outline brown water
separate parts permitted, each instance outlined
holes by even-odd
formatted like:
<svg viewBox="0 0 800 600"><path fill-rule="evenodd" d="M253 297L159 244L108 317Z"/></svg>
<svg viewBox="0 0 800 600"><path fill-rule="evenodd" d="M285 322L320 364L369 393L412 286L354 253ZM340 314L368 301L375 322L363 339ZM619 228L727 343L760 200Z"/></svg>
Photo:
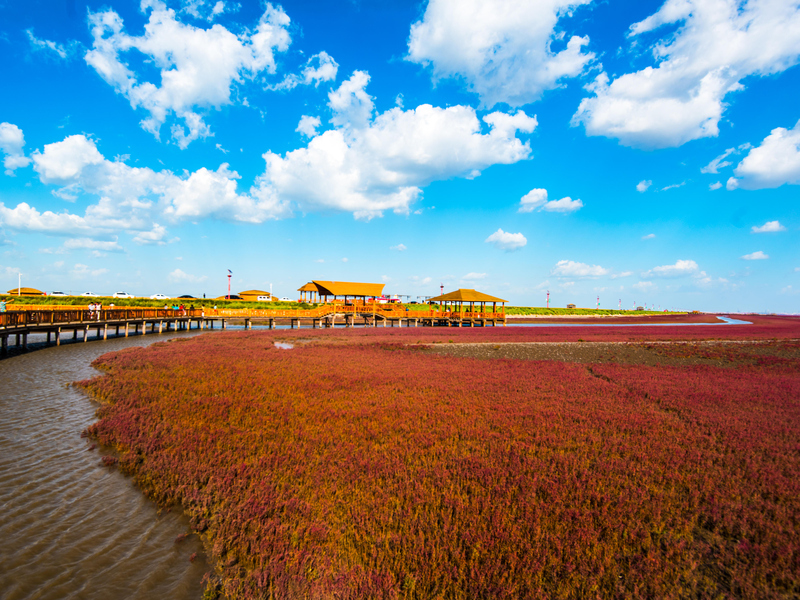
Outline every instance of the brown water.
<svg viewBox="0 0 800 600"><path fill-rule="evenodd" d="M0 361L0 600L96 599L200 599L203 589L200 581L208 568L197 535L176 544L176 537L189 531L188 521L180 515L159 511L123 474L102 465L99 450L89 451L90 442L80 437L81 432L94 421L97 404L67 383L97 375L90 362L106 352L166 340L170 337L195 335L191 333L152 335L51 347ZM190 562L190 554L199 553L194 563Z"/></svg>

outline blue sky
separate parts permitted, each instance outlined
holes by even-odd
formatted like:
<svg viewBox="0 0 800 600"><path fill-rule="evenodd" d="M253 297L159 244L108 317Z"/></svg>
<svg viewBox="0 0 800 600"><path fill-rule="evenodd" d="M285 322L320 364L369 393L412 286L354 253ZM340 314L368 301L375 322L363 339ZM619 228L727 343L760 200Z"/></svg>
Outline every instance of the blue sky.
<svg viewBox="0 0 800 600"><path fill-rule="evenodd" d="M535 1L490 0L241 2L198 0L0 2L0 161L0 289L26 285L49 291L217 296L225 293L227 269L233 270L233 290L264 289L292 298L309 279L386 282L386 293L424 297L460 287L475 288L526 305L565 305L631 308L634 304L690 310L797 312L800 290L798 191L800 180L800 4L797 0Z"/></svg>

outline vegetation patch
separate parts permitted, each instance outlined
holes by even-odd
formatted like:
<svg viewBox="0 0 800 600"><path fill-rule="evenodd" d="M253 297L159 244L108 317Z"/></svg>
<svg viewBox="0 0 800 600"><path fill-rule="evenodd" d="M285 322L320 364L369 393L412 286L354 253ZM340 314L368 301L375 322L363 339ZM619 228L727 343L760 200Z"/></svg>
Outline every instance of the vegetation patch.
<svg viewBox="0 0 800 600"><path fill-rule="evenodd" d="M404 329L393 332L314 332L314 342L276 350L273 340L311 332L224 332L107 355L96 362L107 374L80 383L103 403L89 433L97 442L117 448L120 468L162 506L180 505L203 538L217 569L212 587L230 598L534 598L797 597L800 592L800 451L800 374L794 348L782 345L777 360L722 367L709 364L649 365L477 358L430 354L423 330ZM464 342L470 332L450 329L440 341ZM701 345L684 344L679 356L705 351Z"/></svg>

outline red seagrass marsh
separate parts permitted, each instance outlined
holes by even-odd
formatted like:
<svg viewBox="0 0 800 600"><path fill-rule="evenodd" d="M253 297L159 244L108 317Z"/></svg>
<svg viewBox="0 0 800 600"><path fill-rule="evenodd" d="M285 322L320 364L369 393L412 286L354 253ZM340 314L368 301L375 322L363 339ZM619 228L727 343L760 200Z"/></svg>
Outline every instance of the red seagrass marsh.
<svg viewBox="0 0 800 600"><path fill-rule="evenodd" d="M207 591L232 599L706 598L797 598L800 586L800 320L753 317L751 326L601 328L391 329L220 332L104 355L95 364L106 373L82 384L102 403L89 435L118 459L117 465L160 505L185 510L215 566ZM288 351L275 346L274 341L294 343Z"/></svg>

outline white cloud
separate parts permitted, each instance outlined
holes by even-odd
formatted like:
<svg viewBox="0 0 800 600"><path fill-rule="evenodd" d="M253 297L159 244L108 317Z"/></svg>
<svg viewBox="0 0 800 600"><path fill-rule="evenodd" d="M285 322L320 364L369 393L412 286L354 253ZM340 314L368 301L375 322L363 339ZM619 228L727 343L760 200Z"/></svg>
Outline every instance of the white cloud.
<svg viewBox="0 0 800 600"><path fill-rule="evenodd" d="M12 175L14 170L26 166L30 163L30 159L24 156L23 149L25 144L23 132L19 127L10 123L4 122L0 124L0 151L5 154L4 163L5 170L6 175Z"/></svg>
<svg viewBox="0 0 800 600"><path fill-rule="evenodd" d="M212 22L217 17L227 12L235 12L239 10L240 5L235 3L227 3L221 0L181 0L181 7L180 12L188 14L196 19Z"/></svg>
<svg viewBox="0 0 800 600"><path fill-rule="evenodd" d="M741 259L750 261L751 260L764 260L770 257L762 251L757 251L752 253L741 256Z"/></svg>
<svg viewBox="0 0 800 600"><path fill-rule="evenodd" d="M499 228L499 229L488 237L485 241L485 243L490 243L499 249L510 251L518 250L527 244L527 240L522 233L512 233L506 232Z"/></svg>
<svg viewBox="0 0 800 600"><path fill-rule="evenodd" d="M640 239L645 240L653 239L657 236L655 234L651 233L646 235L645 235Z"/></svg>
<svg viewBox="0 0 800 600"><path fill-rule="evenodd" d="M199 283L207 280L209 278L205 275L201 276L197 276L186 273L180 269L176 269L168 274L168 281L175 283Z"/></svg>
<svg viewBox="0 0 800 600"><path fill-rule="evenodd" d="M289 90L293 89L299 85L314 85L316 88L321 82L328 81L335 81L338 71L339 64L326 52L323 51L311 57L307 62L300 75L294 74L287 75L282 82L272 86L268 86L268 89L277 90Z"/></svg>
<svg viewBox="0 0 800 600"><path fill-rule="evenodd" d="M685 185L686 182L682 182L678 184L674 184L663 187L660 191L667 191L673 189L679 188Z"/></svg>
<svg viewBox="0 0 800 600"><path fill-rule="evenodd" d="M579 199L573 200L569 197L564 197L564 198L547 202L541 209L542 210L550 212L570 213L576 211L583 207L583 202Z"/></svg>
<svg viewBox="0 0 800 600"><path fill-rule="evenodd" d="M595 95L582 100L572 124L584 123L587 134L617 138L623 145L647 148L676 147L694 139L717 136L719 122L725 108L724 98L730 93L744 89L741 81L749 76L765 76L779 73L796 64L800 55L800 11L796 2L744 0L667 0L656 13L630 27L629 35L636 43L658 34L651 33L661 29L661 37L652 45L653 65L636 72L624 74L611 81L603 71L587 89Z"/></svg>
<svg viewBox="0 0 800 600"><path fill-rule="evenodd" d="M163 239L166 237L167 231L165 227L154 222L151 229L147 231L142 231L132 238L134 242L140 245L165 245L166 241Z"/></svg>
<svg viewBox="0 0 800 600"><path fill-rule="evenodd" d="M698 272L699 268L696 262L692 260L677 260L674 265L670 265L658 266L642 274L643 277L678 277L686 275L690 275Z"/></svg>
<svg viewBox="0 0 800 600"><path fill-rule="evenodd" d="M719 189L722 187L722 183L720 182L716 182L709 185L709 189L710 191L714 191Z"/></svg>
<svg viewBox="0 0 800 600"><path fill-rule="evenodd" d="M728 182L728 190L739 187L749 190L779 187L784 184L800 184L800 120L794 128L790 130L780 127L775 129L762 141L761 145L750 150L748 154L735 168L734 173L737 179L731 178Z"/></svg>
<svg viewBox="0 0 800 600"><path fill-rule="evenodd" d="M35 151L32 156L35 170L43 183L69 183L81 174L84 169L89 166L104 163L105 159L97 149L95 143L82 135L67 136L63 141L45 145L43 152Z"/></svg>
<svg viewBox="0 0 800 600"><path fill-rule="evenodd" d="M609 270L598 265L593 265L565 260L560 260L551 271L552 275L560 277L567 277L590 278L603 276L609 274Z"/></svg>
<svg viewBox="0 0 800 600"><path fill-rule="evenodd" d="M84 264L76 263L70 273L71 276L75 278L82 279L89 277L98 277L108 273L108 269L105 268L93 269Z"/></svg>
<svg viewBox="0 0 800 600"><path fill-rule="evenodd" d="M300 133L306 137L311 138L317 136L317 128L321 125L321 121L319 117L303 115L301 118L295 131Z"/></svg>
<svg viewBox="0 0 800 600"><path fill-rule="evenodd" d="M638 291L646 292L650 292L656 289L654 284L649 281L641 281L631 286Z"/></svg>
<svg viewBox="0 0 800 600"><path fill-rule="evenodd" d="M641 193L645 192L652 184L652 180L641 180L636 186L636 190Z"/></svg>
<svg viewBox="0 0 800 600"><path fill-rule="evenodd" d="M395 246L393 246L389 249L399 251L404 251L408 248L403 244L402 243Z"/></svg>
<svg viewBox="0 0 800 600"><path fill-rule="evenodd" d="M265 174L257 181L258 189L297 206L303 211L336 210L351 212L359 219L369 219L382 215L385 210L408 215L410 205L420 197L422 187L433 181L459 177L473 177L492 164L510 164L529 158L530 146L516 138L516 131L531 133L537 125L536 119L520 111L514 114L495 112L482 118L489 131L482 134L482 125L471 107L455 105L444 109L425 104L408 110L395 107L375 116L372 98L363 90L369 79L367 73L357 72L329 95L335 128L324 132L310 140L307 147L288 152L283 157L270 151L263 155L267 164Z"/></svg>
<svg viewBox="0 0 800 600"><path fill-rule="evenodd" d="M706 166L701 169L701 173L708 174L718 174L720 168L723 168L732 164L731 162L723 160L736 150L735 148L728 148L725 152L714 159Z"/></svg>
<svg viewBox="0 0 800 600"><path fill-rule="evenodd" d="M470 272L462 277L461 279L467 281L473 281L482 280L487 277L487 273Z"/></svg>
<svg viewBox="0 0 800 600"><path fill-rule="evenodd" d="M116 236L115 239L110 241L95 240L88 238L74 238L66 240L63 245L64 249L69 250L83 249L104 252L122 252L123 248L119 245Z"/></svg>
<svg viewBox="0 0 800 600"><path fill-rule="evenodd" d="M410 61L432 66L434 79L450 77L462 78L471 90L479 95L483 104L489 106L504 102L512 106L519 106L538 100L546 90L558 87L565 79L579 76L595 56L582 48L589 43L588 37L571 36L568 40L559 26L559 20L570 15L574 9L591 0L548 0L537 2L498 0L430 0L422 19L412 25L408 44Z"/></svg>
<svg viewBox="0 0 800 600"><path fill-rule="evenodd" d="M52 41L40 39L35 36L32 29L27 29L25 32L33 50L47 53L58 56L60 59L65 60L74 55L79 47L78 42L73 42L66 46Z"/></svg>
<svg viewBox="0 0 800 600"><path fill-rule="evenodd" d="M784 231L787 229L776 220L774 221L767 221L764 225L760 226L753 226L751 230L754 233L771 233Z"/></svg>
<svg viewBox="0 0 800 600"><path fill-rule="evenodd" d="M345 257L341 259L341 262L346 263L350 260L346 257Z"/></svg>
<svg viewBox="0 0 800 600"><path fill-rule="evenodd" d="M239 37L218 24L206 29L184 24L175 19L175 12L158 1L142 2L142 9L151 11L143 36L132 36L125 33L123 20L111 9L89 14L94 47L86 53L85 60L108 83L128 99L133 108L144 108L150 115L141 122L143 128L158 137L160 129L171 113L184 123L171 126L172 138L184 149L192 140L212 135L198 110L230 104L232 84L254 78L262 72L274 74L276 70L274 53L286 51L291 41L288 31L290 20L283 10L268 4L254 32L246 32ZM143 80L123 59L122 55L135 49L160 71L155 83Z"/></svg>
<svg viewBox="0 0 800 600"><path fill-rule="evenodd" d="M547 190L539 188L534 188L521 198L520 205L518 212L523 213L532 212L535 210L542 210L550 212L559 212L566 213L573 212L581 208L583 204L581 200L572 200L569 196L558 200L548 201L548 194Z"/></svg>

